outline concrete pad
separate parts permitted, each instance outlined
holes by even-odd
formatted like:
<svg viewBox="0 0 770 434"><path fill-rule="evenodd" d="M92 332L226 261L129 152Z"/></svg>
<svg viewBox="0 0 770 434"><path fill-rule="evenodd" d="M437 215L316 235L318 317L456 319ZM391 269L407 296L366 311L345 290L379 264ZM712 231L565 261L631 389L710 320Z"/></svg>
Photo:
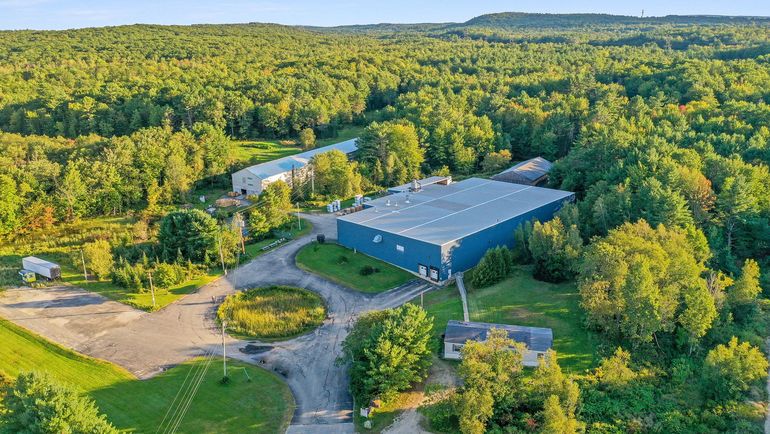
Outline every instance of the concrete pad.
<svg viewBox="0 0 770 434"><path fill-rule="evenodd" d="M340 424L316 424L294 425L290 425L285 434L355 434L355 428L353 423L342 423Z"/></svg>
<svg viewBox="0 0 770 434"><path fill-rule="evenodd" d="M110 300L98 294L74 287L64 286L45 288L12 288L0 293L0 316L58 343L74 349L82 348L90 341L106 334L111 330L122 327L147 314L146 313L121 303Z"/></svg>

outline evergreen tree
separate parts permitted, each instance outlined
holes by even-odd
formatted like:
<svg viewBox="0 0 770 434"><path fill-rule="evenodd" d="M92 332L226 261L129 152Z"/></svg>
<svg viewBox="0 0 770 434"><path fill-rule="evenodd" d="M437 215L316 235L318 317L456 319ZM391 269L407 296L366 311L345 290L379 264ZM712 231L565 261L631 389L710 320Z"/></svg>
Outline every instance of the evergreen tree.
<svg viewBox="0 0 770 434"><path fill-rule="evenodd" d="M68 388L55 383L46 375L35 373L22 373L17 377L14 385L6 388L3 403L6 412L0 412L0 418L8 432L52 434L68 433L77 434L110 434L119 432L99 412L93 401Z"/></svg>

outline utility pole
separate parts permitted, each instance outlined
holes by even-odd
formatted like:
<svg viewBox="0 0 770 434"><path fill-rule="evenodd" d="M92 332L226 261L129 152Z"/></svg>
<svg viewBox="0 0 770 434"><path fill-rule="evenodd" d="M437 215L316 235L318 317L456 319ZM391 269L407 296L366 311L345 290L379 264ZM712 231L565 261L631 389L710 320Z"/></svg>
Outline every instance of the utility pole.
<svg viewBox="0 0 770 434"><path fill-rule="evenodd" d="M223 254L221 240L221 234L218 238L219 251L221 263L225 277L227 275L227 271L225 267L224 259Z"/></svg>
<svg viewBox="0 0 770 434"><path fill-rule="evenodd" d="M87 281L88 281L88 277L87 273L86 264L84 258L84 254L82 249L80 250L81 256L81 260L82 262L84 279Z"/></svg>
<svg viewBox="0 0 770 434"><path fill-rule="evenodd" d="M243 230L245 226L245 223L240 213L235 213L233 218L234 224L232 225L237 228L239 235L242 251L245 255L245 246L243 234Z"/></svg>
<svg viewBox="0 0 770 434"><path fill-rule="evenodd" d="M421 309L422 308L424 308L423 298L424 292L423 290L420 294Z"/></svg>
<svg viewBox="0 0 770 434"><path fill-rule="evenodd" d="M296 214L297 216L298 226L298 230L301 230L301 222L299 209L299 205L300 204L296 203L297 210Z"/></svg>
<svg viewBox="0 0 770 434"><path fill-rule="evenodd" d="M155 309L156 305L156 300L154 291L154 287L152 279L151 272L147 271L149 272L147 273L150 286L152 299L153 309Z"/></svg>
<svg viewBox="0 0 770 434"><path fill-rule="evenodd" d="M314 170L311 169L311 198L314 197Z"/></svg>
<svg viewBox="0 0 770 434"><path fill-rule="evenodd" d="M226 353L225 336L226 321L222 321L222 339L223 361L223 378L226 378L227 376Z"/></svg>

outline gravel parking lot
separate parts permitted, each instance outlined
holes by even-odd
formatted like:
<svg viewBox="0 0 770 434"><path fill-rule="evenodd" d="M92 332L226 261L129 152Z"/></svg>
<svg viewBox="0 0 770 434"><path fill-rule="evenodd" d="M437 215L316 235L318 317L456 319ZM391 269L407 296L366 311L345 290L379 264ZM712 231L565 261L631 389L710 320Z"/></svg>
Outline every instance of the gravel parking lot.
<svg viewBox="0 0 770 434"><path fill-rule="evenodd" d="M296 267L293 260L297 250L321 232L329 238L336 238L336 224L333 217L326 215L307 216L314 225L313 233L291 242L246 264L162 310L149 314L80 289L66 286L42 289L19 288L5 291L0 298L0 315L49 339L88 355L117 363L141 378L148 378L167 368L212 349L221 354L221 336L215 322L215 305L212 300L219 300L238 289L275 284L299 286L318 292L327 302L329 319L314 332L288 341L269 344L272 348L256 353L241 350L256 343L227 338L227 355L272 369L284 376L295 396L297 407L289 432L353 432L351 416L353 406L347 388L347 374L345 366L334 363L341 352L341 344L356 317L366 311L397 306L430 289L430 284L416 281L387 292L375 295L363 294L328 281Z"/></svg>

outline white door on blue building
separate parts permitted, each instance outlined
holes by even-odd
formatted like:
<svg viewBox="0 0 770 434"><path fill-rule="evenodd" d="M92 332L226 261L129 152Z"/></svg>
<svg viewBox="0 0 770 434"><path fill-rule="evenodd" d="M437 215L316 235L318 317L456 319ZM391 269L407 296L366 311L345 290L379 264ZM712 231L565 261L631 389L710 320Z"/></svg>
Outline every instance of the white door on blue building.
<svg viewBox="0 0 770 434"><path fill-rule="evenodd" d="M420 264L418 264L419 275L425 277L427 277L428 273L427 266Z"/></svg>

